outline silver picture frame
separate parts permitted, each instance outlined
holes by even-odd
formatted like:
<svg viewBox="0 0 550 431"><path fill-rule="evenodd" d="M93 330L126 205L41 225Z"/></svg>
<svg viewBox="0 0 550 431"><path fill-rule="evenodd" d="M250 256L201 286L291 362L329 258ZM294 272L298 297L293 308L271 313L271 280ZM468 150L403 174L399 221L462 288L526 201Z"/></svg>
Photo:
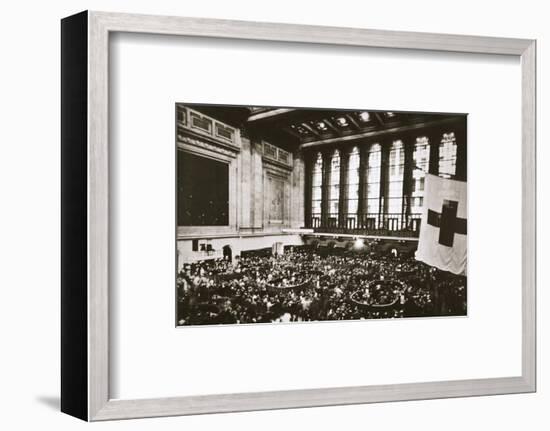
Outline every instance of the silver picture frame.
<svg viewBox="0 0 550 431"><path fill-rule="evenodd" d="M391 31L208 19L141 15L87 11L62 19L62 281L61 292L62 314L62 352L61 411L81 419L91 421L197 414L327 406L380 402L534 392L536 388L536 203L536 40ZM111 399L109 388L109 40L113 32L124 32L330 45L504 55L518 57L521 63L522 187L522 375L496 378L348 387L338 387L253 393L219 394L149 399Z"/></svg>

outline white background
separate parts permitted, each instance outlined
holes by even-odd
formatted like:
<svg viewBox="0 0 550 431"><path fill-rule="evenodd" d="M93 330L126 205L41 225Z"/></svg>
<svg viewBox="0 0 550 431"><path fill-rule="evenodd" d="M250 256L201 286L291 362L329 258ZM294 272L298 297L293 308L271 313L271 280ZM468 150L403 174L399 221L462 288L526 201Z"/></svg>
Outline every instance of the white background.
<svg viewBox="0 0 550 431"><path fill-rule="evenodd" d="M26 429L38 426L59 429L76 429L84 424L58 413L59 361L59 26L58 18L86 8L90 9L364 27L403 30L461 33L539 38L539 120L543 118L549 94L543 78L548 50L545 45L550 35L542 2L524 1L512 7L496 2L463 1L454 3L430 1L354 2L342 0L336 3L285 1L270 2L234 1L171 2L158 0L154 3L132 1L61 1L54 4L26 2L12 3L1 14L2 76L0 82L3 108L1 138L3 150L0 169L3 210L0 217L2 263L1 272L2 301L0 306L3 344L0 373L2 410L1 423L9 429ZM544 268L547 257L547 228L543 223L548 210L547 199L543 196L550 174L542 168L550 155L543 144L548 139L548 126L539 121L539 282L538 306L539 314L539 393L530 395L503 396L295 410L132 421L91 425L105 429L216 429L331 429L358 425L402 429L444 429L458 430L483 428L508 429L547 429L549 420L545 408L550 400L545 366L548 319L542 311L548 308L548 296L544 290L549 278Z"/></svg>
<svg viewBox="0 0 550 431"><path fill-rule="evenodd" d="M112 284L115 300L111 307L112 337L112 397L122 399L414 382L521 375L521 98L520 60L507 57L365 49L323 49L319 46L227 41L139 35L117 35L112 41L112 133L112 217L113 271ZM174 216L175 212L174 101L283 106L347 107L434 112L468 112L469 223L468 318L419 319L227 327L174 328ZM506 217L495 217L494 209L505 204ZM506 249L498 246L503 231L507 231ZM500 179L498 188L486 177L489 165L491 177ZM256 64L262 64L261 73L253 73Z"/></svg>

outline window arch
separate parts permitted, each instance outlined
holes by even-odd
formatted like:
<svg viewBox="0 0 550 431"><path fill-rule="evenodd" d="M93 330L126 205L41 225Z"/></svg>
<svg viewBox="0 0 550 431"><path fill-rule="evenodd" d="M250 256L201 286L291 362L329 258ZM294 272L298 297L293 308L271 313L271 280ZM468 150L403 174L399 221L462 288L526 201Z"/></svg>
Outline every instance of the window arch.
<svg viewBox="0 0 550 431"><path fill-rule="evenodd" d="M446 178L451 178L456 175L457 146L456 138L454 132L450 132L448 133L444 133L439 145L439 176Z"/></svg>
<svg viewBox="0 0 550 431"><path fill-rule="evenodd" d="M402 213L403 205L403 185L404 163L405 154L403 141L397 140L392 142L390 149L389 156L388 188L387 199L387 212L392 215L399 215Z"/></svg>
<svg viewBox="0 0 550 431"><path fill-rule="evenodd" d="M428 139L425 135L420 137L417 137L414 145L413 158L411 193L411 214L422 214L425 177L429 169L430 153L430 144Z"/></svg>
<svg viewBox="0 0 550 431"><path fill-rule="evenodd" d="M363 223L367 229L376 229L379 223L380 199L381 165L382 167L382 153L381 146L379 143L375 143L370 146L367 154L366 191L366 219Z"/></svg>
<svg viewBox="0 0 550 431"><path fill-rule="evenodd" d="M317 153L315 162L313 166L312 173L312 190L311 205L312 227L318 227L320 226L322 202L322 184L323 164L323 160L321 152Z"/></svg>
<svg viewBox="0 0 550 431"><path fill-rule="evenodd" d="M340 151L335 149L330 159L330 167L328 183L328 218L329 226L337 226L339 221L339 209L340 187L340 168L341 164Z"/></svg>
<svg viewBox="0 0 550 431"><path fill-rule="evenodd" d="M352 226L345 226L354 228L357 224L357 217L359 201L359 183L360 153L358 147L354 147L349 154L347 178L347 197L346 208L345 206L348 221L353 219Z"/></svg>

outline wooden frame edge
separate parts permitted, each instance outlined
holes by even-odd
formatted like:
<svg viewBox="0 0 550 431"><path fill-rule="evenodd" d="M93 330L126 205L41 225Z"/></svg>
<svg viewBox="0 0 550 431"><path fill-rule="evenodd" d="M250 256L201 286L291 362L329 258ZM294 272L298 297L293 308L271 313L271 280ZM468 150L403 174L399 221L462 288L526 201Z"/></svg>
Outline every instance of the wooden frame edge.
<svg viewBox="0 0 550 431"><path fill-rule="evenodd" d="M109 249L109 155L108 151L109 129L109 29L97 13L89 12L88 19L89 36L88 41L89 62L88 97L89 118L88 141L88 170L89 174L88 193L88 241L89 245L88 254L88 300L89 374L89 419L92 420L109 401L109 263L108 255Z"/></svg>
<svg viewBox="0 0 550 431"><path fill-rule="evenodd" d="M528 393L533 391L529 383L522 377L432 382L356 387L328 388L282 391L164 398L128 400L109 400L91 420L97 421L204 414L242 412L250 411L334 406L386 402L392 402L493 395Z"/></svg>
<svg viewBox="0 0 550 431"><path fill-rule="evenodd" d="M537 366L536 355L536 270L537 265L536 258L536 114L537 110L536 87L536 51L537 45L535 40L531 40L521 55L521 60L522 140L522 375L532 391L536 391Z"/></svg>

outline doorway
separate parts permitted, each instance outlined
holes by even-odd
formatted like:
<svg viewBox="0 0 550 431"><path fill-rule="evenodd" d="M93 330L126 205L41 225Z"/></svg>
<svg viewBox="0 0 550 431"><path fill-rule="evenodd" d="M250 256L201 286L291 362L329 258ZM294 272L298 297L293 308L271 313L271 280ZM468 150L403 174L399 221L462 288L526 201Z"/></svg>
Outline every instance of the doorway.
<svg viewBox="0 0 550 431"><path fill-rule="evenodd" d="M223 249L223 256L224 260L227 260L232 262L232 250L231 246L227 245L224 245L222 251Z"/></svg>

